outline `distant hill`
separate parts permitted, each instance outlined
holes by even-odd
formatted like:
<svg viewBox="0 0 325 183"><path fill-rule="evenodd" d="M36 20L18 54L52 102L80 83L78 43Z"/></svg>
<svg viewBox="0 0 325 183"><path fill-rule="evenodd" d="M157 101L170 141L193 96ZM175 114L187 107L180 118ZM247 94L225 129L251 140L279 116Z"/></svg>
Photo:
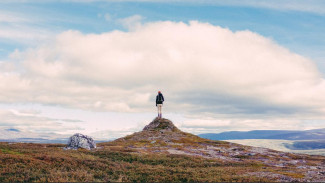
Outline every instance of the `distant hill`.
<svg viewBox="0 0 325 183"><path fill-rule="evenodd" d="M321 149L325 149L325 140L309 140L307 141L296 141L291 144L285 144L285 145L288 149L295 150L306 150Z"/></svg>
<svg viewBox="0 0 325 183"><path fill-rule="evenodd" d="M36 143L61 143L66 144L68 139L67 137L60 137L59 135L52 133L40 133L24 132L18 129L12 128L5 129L4 127L4 129L0 129L0 142L17 142Z"/></svg>
<svg viewBox="0 0 325 183"><path fill-rule="evenodd" d="M230 140L251 139L271 139L292 140L316 140L325 139L325 129L315 129L313 130L298 131L280 130L258 130L242 132L243 131L233 131L218 133L208 133L197 135L203 138L205 138L213 140Z"/></svg>
<svg viewBox="0 0 325 183"><path fill-rule="evenodd" d="M67 138L61 139L52 139L36 138L14 138L10 139L0 139L0 142L15 142L32 143L39 143L56 144L65 144L69 141L68 140Z"/></svg>
<svg viewBox="0 0 325 183"><path fill-rule="evenodd" d="M14 142L33 143L39 143L58 144L67 144L68 140L69 137L65 135L60 135L53 133L39 133L25 132L18 129L12 128L2 128L4 129L0 129L0 142ZM99 139L95 139L97 143L110 141L111 140Z"/></svg>

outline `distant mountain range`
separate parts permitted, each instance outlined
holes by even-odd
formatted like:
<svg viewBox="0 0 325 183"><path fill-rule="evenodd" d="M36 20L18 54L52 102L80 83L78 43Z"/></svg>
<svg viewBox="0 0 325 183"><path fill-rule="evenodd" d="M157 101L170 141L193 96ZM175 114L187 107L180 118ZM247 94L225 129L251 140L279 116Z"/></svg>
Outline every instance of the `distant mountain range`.
<svg viewBox="0 0 325 183"><path fill-rule="evenodd" d="M13 128L3 128L1 129L0 130L0 142L15 142L34 143L51 143L58 144L56 143L63 144L67 144L69 137L70 136L65 135L61 135L53 133L37 133L21 131L21 130ZM110 141L110 139L107 140L103 139L95 139L97 143Z"/></svg>
<svg viewBox="0 0 325 183"><path fill-rule="evenodd" d="M253 139L267 139L290 140L295 140L293 141L302 140L325 140L325 128L319 129L300 131L280 130L264 130L244 131L246 132L240 131L233 131L218 133L210 133L200 134L197 136L204 138L214 140L230 140ZM35 133L23 132L18 129L12 128L6 129L0 129L0 141L5 142L22 142L45 143L61 143L66 144L68 140L68 136L64 137L60 136L57 134L47 133L43 134ZM98 139L97 138L96 142L104 142L110 140ZM307 145L304 143L303 145L299 143L299 147ZM325 141L321 141L323 145Z"/></svg>
<svg viewBox="0 0 325 183"><path fill-rule="evenodd" d="M63 138L53 133L40 133L24 132L18 129L13 128L10 128L6 129L0 129L0 142L25 142L30 143L28 142L35 143L67 143L68 138L67 137Z"/></svg>
<svg viewBox="0 0 325 183"><path fill-rule="evenodd" d="M279 130L264 130L244 131L246 132L238 131L233 131L218 133L211 133L199 134L200 137L209 139L214 140L230 140L251 139L271 139L292 140L316 140L325 139L325 128L321 129L317 129L301 131Z"/></svg>

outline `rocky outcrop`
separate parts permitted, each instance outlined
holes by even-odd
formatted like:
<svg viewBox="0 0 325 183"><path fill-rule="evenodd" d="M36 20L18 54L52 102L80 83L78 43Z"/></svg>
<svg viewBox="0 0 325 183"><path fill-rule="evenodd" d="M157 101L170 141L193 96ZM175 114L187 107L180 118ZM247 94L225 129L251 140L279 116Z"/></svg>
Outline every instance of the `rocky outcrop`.
<svg viewBox="0 0 325 183"><path fill-rule="evenodd" d="M91 149L96 148L96 144L92 138L86 135L80 134L81 133L77 133L75 134L69 138L69 140L66 149L75 149L82 148L90 150Z"/></svg>
<svg viewBox="0 0 325 183"><path fill-rule="evenodd" d="M158 118L158 117L156 118L150 123L144 127L143 131L149 131L153 130L164 131L179 131L177 127L169 120L164 118Z"/></svg>
<svg viewBox="0 0 325 183"><path fill-rule="evenodd" d="M146 144L155 145L161 144L159 145L172 145L183 139L184 140L191 142L195 141L196 142L200 139L204 140L205 141L206 140L192 134L187 133L180 130L173 124L173 122L167 119L163 118L155 118L154 120L144 127L142 131L133 133L133 134L115 140L114 142L117 144L125 145L126 144L132 145L133 144L139 144L139 141L142 145Z"/></svg>

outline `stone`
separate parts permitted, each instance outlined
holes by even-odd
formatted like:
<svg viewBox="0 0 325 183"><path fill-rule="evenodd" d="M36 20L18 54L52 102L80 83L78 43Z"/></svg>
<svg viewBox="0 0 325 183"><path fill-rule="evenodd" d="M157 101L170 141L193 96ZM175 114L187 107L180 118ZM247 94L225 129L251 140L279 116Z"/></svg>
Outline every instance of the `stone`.
<svg viewBox="0 0 325 183"><path fill-rule="evenodd" d="M162 131L160 132L169 131L179 131L175 125L169 120L164 118L155 118L152 122L144 127L143 131L153 131L151 130L158 131Z"/></svg>
<svg viewBox="0 0 325 183"><path fill-rule="evenodd" d="M86 135L80 134L81 133L77 133L70 137L66 148L64 149L76 149L81 148L88 149L88 150L96 148L96 144L92 138Z"/></svg>

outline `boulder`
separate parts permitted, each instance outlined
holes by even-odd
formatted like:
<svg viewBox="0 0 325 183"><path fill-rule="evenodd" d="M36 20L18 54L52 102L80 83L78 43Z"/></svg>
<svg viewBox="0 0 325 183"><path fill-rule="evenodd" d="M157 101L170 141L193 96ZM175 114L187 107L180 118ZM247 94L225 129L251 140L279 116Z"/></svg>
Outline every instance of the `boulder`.
<svg viewBox="0 0 325 183"><path fill-rule="evenodd" d="M69 138L69 140L66 149L75 149L82 148L90 150L91 149L96 148L96 144L92 138L86 135L80 134L81 133L77 133L75 134Z"/></svg>

